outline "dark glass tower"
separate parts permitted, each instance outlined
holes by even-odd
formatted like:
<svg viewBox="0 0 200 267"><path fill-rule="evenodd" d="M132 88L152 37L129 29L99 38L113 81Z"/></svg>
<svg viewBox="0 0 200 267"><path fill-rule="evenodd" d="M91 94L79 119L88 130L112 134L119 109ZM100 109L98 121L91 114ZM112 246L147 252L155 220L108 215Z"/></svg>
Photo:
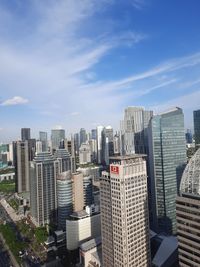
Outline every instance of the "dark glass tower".
<svg viewBox="0 0 200 267"><path fill-rule="evenodd" d="M200 146L200 110L197 110L193 112L194 124L194 130L195 142L196 146Z"/></svg>
<svg viewBox="0 0 200 267"><path fill-rule="evenodd" d="M21 140L24 141L29 140L31 137L30 132L30 128L21 128Z"/></svg>

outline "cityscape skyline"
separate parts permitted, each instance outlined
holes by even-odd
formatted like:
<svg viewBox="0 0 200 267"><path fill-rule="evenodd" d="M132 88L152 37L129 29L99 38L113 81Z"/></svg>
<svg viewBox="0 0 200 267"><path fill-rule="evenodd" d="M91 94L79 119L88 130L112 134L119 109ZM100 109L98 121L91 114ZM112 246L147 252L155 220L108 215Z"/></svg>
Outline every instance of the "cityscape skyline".
<svg viewBox="0 0 200 267"><path fill-rule="evenodd" d="M43 1L33 3L20 1L10 2L2 0L0 6L0 56L1 60L0 69L0 85L1 89L0 106L1 117L0 134L0 140L6 143L8 135L12 139L18 138L19 126L39 130L51 129L60 124L71 133L83 127L90 130L98 125L111 125L115 129L119 128L118 122L122 116L122 110L128 106L143 106L146 110L163 111L173 106L180 106L184 111L186 128L192 128L192 111L199 108L198 100L200 96L199 84L200 80L198 76L200 63L199 42L200 41L198 12L200 5L199 1L194 1L192 6L188 1L174 1L173 5L156 1L135 0L129 1L81 1L51 1L47 7Z"/></svg>

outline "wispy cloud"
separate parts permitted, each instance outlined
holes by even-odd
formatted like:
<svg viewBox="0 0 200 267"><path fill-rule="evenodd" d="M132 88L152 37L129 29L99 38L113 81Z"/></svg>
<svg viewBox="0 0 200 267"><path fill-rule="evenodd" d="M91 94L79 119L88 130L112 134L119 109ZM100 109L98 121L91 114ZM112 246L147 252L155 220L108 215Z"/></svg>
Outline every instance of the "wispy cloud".
<svg viewBox="0 0 200 267"><path fill-rule="evenodd" d="M24 98L20 96L15 96L12 98L8 99L4 101L0 104L2 106L7 106L18 105L25 104L29 102L29 100Z"/></svg>

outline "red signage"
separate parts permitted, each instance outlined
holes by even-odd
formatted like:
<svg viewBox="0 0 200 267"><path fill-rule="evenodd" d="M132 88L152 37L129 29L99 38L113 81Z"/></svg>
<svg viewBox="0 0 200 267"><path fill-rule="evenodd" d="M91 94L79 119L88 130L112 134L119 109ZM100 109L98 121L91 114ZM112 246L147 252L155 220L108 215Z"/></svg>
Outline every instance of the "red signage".
<svg viewBox="0 0 200 267"><path fill-rule="evenodd" d="M119 167L114 165L113 166L112 164L110 169L111 173L118 174L119 174Z"/></svg>

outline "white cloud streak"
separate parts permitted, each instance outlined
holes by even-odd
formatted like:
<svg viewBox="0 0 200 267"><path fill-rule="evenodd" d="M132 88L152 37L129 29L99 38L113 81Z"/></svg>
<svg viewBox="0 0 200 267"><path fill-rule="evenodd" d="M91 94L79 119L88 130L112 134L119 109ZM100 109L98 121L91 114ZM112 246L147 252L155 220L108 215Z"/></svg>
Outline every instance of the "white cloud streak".
<svg viewBox="0 0 200 267"><path fill-rule="evenodd" d="M29 100L24 98L20 96L15 96L12 98L8 99L4 101L0 104L1 106L5 106L20 105L25 104L29 102Z"/></svg>

